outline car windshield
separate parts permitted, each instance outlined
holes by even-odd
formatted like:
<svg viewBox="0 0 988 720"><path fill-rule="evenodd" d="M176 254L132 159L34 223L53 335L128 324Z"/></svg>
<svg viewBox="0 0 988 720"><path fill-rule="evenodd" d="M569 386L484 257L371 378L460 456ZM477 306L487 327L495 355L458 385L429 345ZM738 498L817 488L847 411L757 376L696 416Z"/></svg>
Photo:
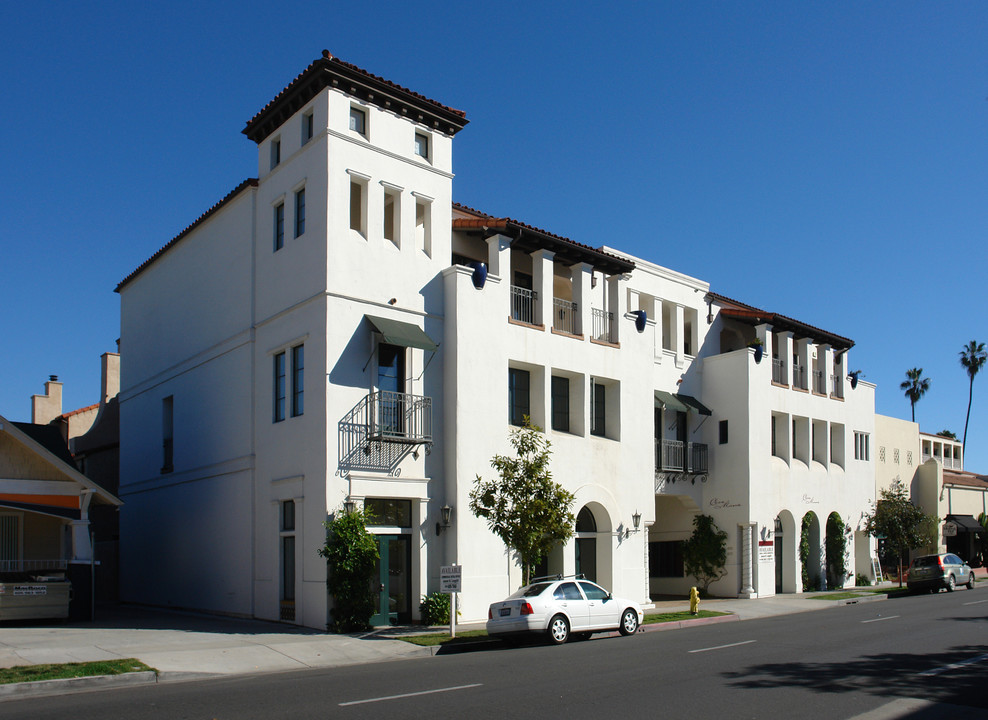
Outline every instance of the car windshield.
<svg viewBox="0 0 988 720"><path fill-rule="evenodd" d="M523 587L508 597L510 598L531 597L538 596L552 584L547 582L542 582Z"/></svg>

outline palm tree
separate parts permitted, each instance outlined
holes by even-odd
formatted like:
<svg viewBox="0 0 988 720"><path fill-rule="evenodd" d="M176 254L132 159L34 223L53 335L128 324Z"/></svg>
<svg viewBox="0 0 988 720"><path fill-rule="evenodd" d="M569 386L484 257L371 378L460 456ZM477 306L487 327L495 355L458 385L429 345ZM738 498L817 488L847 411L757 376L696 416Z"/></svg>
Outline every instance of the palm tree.
<svg viewBox="0 0 988 720"><path fill-rule="evenodd" d="M972 339L959 354L961 364L966 370L970 380L969 389L969 399L963 439L964 445L966 449L966 438L973 394L973 381L975 376L984 365L988 359L988 353L986 353L984 343L979 343Z"/></svg>
<svg viewBox="0 0 988 720"><path fill-rule="evenodd" d="M930 385L930 379L922 377L923 368L914 368L906 371L906 380L900 384L900 389L904 391L905 396L910 400L912 412L912 421L915 422L915 405L929 389Z"/></svg>

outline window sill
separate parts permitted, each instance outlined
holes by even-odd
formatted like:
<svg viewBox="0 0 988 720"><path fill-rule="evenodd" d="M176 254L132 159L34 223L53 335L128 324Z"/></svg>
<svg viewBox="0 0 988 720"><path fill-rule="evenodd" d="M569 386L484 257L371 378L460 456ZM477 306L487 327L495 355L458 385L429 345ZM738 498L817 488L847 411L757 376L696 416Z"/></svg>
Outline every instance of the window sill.
<svg viewBox="0 0 988 720"><path fill-rule="evenodd" d="M804 393L809 394L809 390L805 388L795 386L791 389L795 391Z"/></svg>
<svg viewBox="0 0 988 720"><path fill-rule="evenodd" d="M584 340L584 336L581 334L575 334L551 328L551 332L552 334L570 338L582 341Z"/></svg>
<svg viewBox="0 0 988 720"><path fill-rule="evenodd" d="M620 343L613 342L595 339L591 338L590 342L593 344L619 349L620 347Z"/></svg>
<svg viewBox="0 0 988 720"><path fill-rule="evenodd" d="M830 394L830 399L836 400L842 402L844 402L844 398L840 396L834 395L836 394Z"/></svg>
<svg viewBox="0 0 988 720"><path fill-rule="evenodd" d="M773 380L771 384L772 384L772 386L781 388L786 389L790 389L790 386L787 384L780 383Z"/></svg>
<svg viewBox="0 0 988 720"><path fill-rule="evenodd" d="M545 328L544 324L538 324L528 323L514 319L509 316L508 321L509 324L532 329L544 332Z"/></svg>

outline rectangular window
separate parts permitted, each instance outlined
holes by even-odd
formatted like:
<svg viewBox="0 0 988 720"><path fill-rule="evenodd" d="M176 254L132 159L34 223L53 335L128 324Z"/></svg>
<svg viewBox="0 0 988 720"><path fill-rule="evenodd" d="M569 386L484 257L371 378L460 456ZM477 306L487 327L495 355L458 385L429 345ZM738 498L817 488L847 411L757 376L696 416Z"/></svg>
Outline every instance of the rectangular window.
<svg viewBox="0 0 988 720"><path fill-rule="evenodd" d="M364 502L364 508L371 516L368 524L374 526L387 526L407 528L411 526L411 500L367 498Z"/></svg>
<svg viewBox="0 0 988 720"><path fill-rule="evenodd" d="M356 107L350 107L349 129L365 137L366 137L366 111Z"/></svg>
<svg viewBox="0 0 988 720"><path fill-rule="evenodd" d="M429 135L416 131L415 136L414 151L416 155L425 159L428 160L430 156L429 151Z"/></svg>
<svg viewBox="0 0 988 720"><path fill-rule="evenodd" d="M285 352L279 352L274 357L274 397L273 422L279 422L285 420L286 386L286 356Z"/></svg>
<svg viewBox="0 0 988 720"><path fill-rule="evenodd" d="M173 404L173 396L168 396L162 399L162 438L163 458L161 470L162 473L167 473L173 471L174 449L174 427Z"/></svg>
<svg viewBox="0 0 988 720"><path fill-rule="evenodd" d="M568 378L562 377L552 376L551 383L552 425L552 429L557 431L570 432L570 407L569 394L570 382Z"/></svg>
<svg viewBox="0 0 988 720"><path fill-rule="evenodd" d="M364 219L364 184L355 179L351 179L350 188L350 229L356 231L362 235L366 236L366 229Z"/></svg>
<svg viewBox="0 0 988 720"><path fill-rule="evenodd" d="M869 446L870 438L870 434L859 432L854 432L854 455L856 460L868 461L870 458L870 450Z"/></svg>
<svg viewBox="0 0 988 720"><path fill-rule="evenodd" d="M416 200L415 237L416 247L430 257L432 253L431 230L431 203L418 199Z"/></svg>
<svg viewBox="0 0 988 720"><path fill-rule="evenodd" d="M281 502L281 531L291 531L295 530L295 504L293 500L289 500Z"/></svg>
<svg viewBox="0 0 988 720"><path fill-rule="evenodd" d="M604 437L606 434L606 401L605 386L592 380L591 383L591 435Z"/></svg>
<svg viewBox="0 0 988 720"><path fill-rule="evenodd" d="M509 423L516 426L523 426L525 417L530 415L530 372L509 367Z"/></svg>
<svg viewBox="0 0 988 720"><path fill-rule="evenodd" d="M281 157L281 148L280 139L275 139L271 141L270 152L270 166L272 170L275 167L280 163Z"/></svg>
<svg viewBox="0 0 988 720"><path fill-rule="evenodd" d="M723 420L719 422L719 444L728 444L728 420Z"/></svg>
<svg viewBox="0 0 988 720"><path fill-rule="evenodd" d="M306 144L313 136L314 132L314 119L313 112L311 111L303 115L302 120L302 130L301 141L302 145Z"/></svg>
<svg viewBox="0 0 988 720"><path fill-rule="evenodd" d="M296 238L305 233L305 189L303 188L295 192L295 231L294 235Z"/></svg>
<svg viewBox="0 0 988 720"><path fill-rule="evenodd" d="M301 416L304 412L304 344L293 347L291 352L292 356L292 416Z"/></svg>
<svg viewBox="0 0 988 720"><path fill-rule="evenodd" d="M777 449L777 420L775 415L771 415L771 456L778 456Z"/></svg>
<svg viewBox="0 0 988 720"><path fill-rule="evenodd" d="M385 187L384 192L383 223L383 230L384 238L392 242L398 247L400 247L399 237L400 229L400 196L398 191Z"/></svg>
<svg viewBox="0 0 988 720"><path fill-rule="evenodd" d="M683 557L684 541L672 541L649 542L648 546L649 554L649 576L658 578L673 577L680 578L685 576Z"/></svg>
<svg viewBox="0 0 988 720"><path fill-rule="evenodd" d="M284 203L282 202L274 207L274 226L273 230L274 242L274 251L280 250L284 245L284 232L285 210Z"/></svg>

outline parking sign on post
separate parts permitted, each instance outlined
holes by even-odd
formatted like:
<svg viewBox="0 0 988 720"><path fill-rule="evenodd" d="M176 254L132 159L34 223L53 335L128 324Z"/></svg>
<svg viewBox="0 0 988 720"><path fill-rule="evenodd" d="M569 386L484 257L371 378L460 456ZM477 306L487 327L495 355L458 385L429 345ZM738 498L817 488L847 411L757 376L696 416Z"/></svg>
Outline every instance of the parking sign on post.
<svg viewBox="0 0 988 720"><path fill-rule="evenodd" d="M455 638L455 624L457 611L456 606L456 593L461 592L461 566L455 565L441 566L440 571L440 592L450 594L451 601L450 626L450 630L451 638Z"/></svg>

